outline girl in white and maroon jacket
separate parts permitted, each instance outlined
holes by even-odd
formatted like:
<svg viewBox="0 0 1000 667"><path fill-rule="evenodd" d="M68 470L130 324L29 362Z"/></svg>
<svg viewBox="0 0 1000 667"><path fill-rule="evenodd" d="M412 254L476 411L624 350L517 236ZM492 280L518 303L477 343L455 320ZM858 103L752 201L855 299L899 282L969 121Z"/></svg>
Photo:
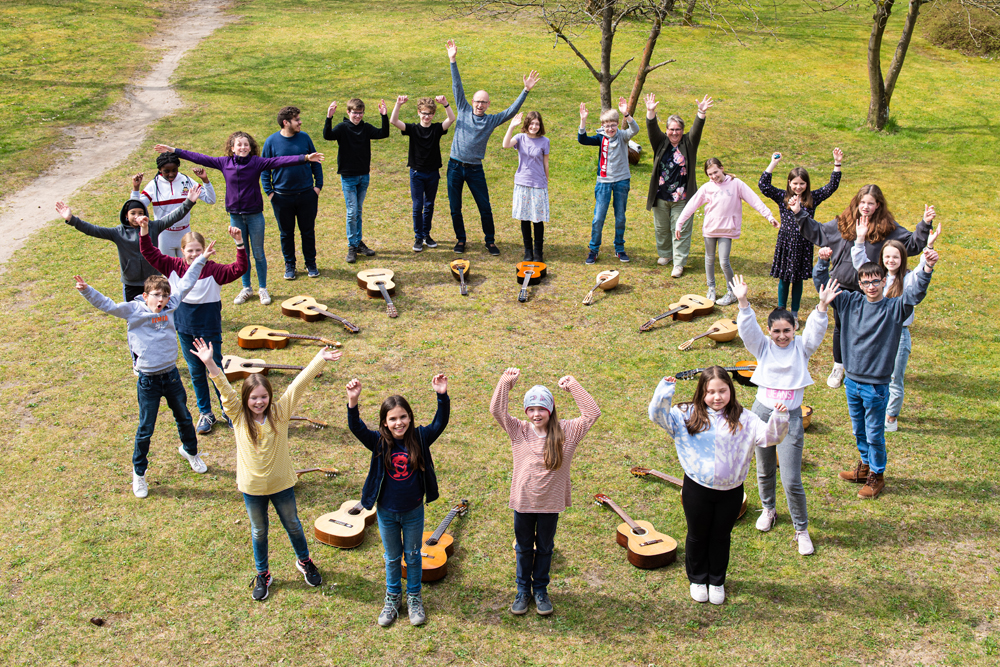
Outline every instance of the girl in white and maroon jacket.
<svg viewBox="0 0 1000 667"><path fill-rule="evenodd" d="M703 229L705 248L705 265L708 299L715 300L715 288L714 265L716 244L727 285L732 281L734 275L729 260L733 240L740 238L742 221L742 203L745 201L776 228L780 225L762 200L741 180L725 173L720 159L712 157L705 162L704 169L710 181L699 188L695 195L689 199L676 224L675 238L679 240L684 224L702 205L706 205ZM737 298L727 289L726 293L716 304L722 306L731 305Z"/></svg>
<svg viewBox="0 0 1000 667"><path fill-rule="evenodd" d="M205 366L193 351L195 338L211 343L216 364L222 366L221 285L236 281L246 272L248 261L241 230L229 226L229 232L237 244L236 262L229 264L207 263L196 285L183 300L176 312L176 327L182 350L189 370L200 415L196 425L196 432L201 435L209 433L216 420L213 410ZM140 233L140 252L149 264L166 276L174 290L193 261L207 244L204 238L199 232L188 232L180 241L182 258L167 256L153 245L146 226L142 226ZM222 408L222 400L216 388L215 393ZM232 424L226 415L227 423Z"/></svg>
<svg viewBox="0 0 1000 667"><path fill-rule="evenodd" d="M502 375L492 397L490 412L510 437L513 454L513 469L509 505L514 512L514 528L516 539L516 568L517 594L510 610L515 615L525 614L533 593L538 615L552 614L552 606L546 594L558 515L571 505L570 465L577 446L601 414L595 401L571 375L559 379L558 386L572 395L582 415L574 420L559 420L551 392L543 386L535 385L524 396L524 409L529 421L518 420L508 414L508 393L521 374L518 368L507 368Z"/></svg>
<svg viewBox="0 0 1000 667"><path fill-rule="evenodd" d="M179 172L180 158L172 153L159 154L156 160L157 173L149 183L140 191L142 173L132 176L132 190L131 199L141 201L148 207L152 207L155 219L159 220L178 207L185 201L187 194L196 184L194 180ZM182 257L181 240L190 230L190 213L160 233L157 246L162 253L173 257ZM215 204L217 195L204 168L199 166L192 170L204 183L198 198L208 204Z"/></svg>

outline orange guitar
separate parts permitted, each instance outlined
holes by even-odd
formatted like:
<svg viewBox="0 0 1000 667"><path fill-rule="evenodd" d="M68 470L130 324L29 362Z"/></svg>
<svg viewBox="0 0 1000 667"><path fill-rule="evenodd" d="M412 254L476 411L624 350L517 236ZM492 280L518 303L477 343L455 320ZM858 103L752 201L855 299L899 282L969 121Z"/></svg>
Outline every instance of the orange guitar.
<svg viewBox="0 0 1000 667"><path fill-rule="evenodd" d="M630 469L630 473L634 476L639 477L643 477L650 475L671 483L679 488L683 488L683 481L676 477L666 474L654 469L640 466L635 466ZM741 508L737 518L740 519L746 513L748 505L748 497L744 492ZM683 498L681 494L681 500L683 504Z"/></svg>
<svg viewBox="0 0 1000 667"><path fill-rule="evenodd" d="M516 276L517 282L523 284L518 297L518 301L522 303L528 301L528 286L539 283L547 274L547 266L544 262L523 261L516 264Z"/></svg>
<svg viewBox="0 0 1000 667"><path fill-rule="evenodd" d="M649 331L656 322L667 317L671 317L675 320L690 321L695 317L705 315L713 311L715 302L699 295L688 294L683 296L678 302L670 304L667 312L652 318L639 327L639 332Z"/></svg>
<svg viewBox="0 0 1000 667"><path fill-rule="evenodd" d="M246 359L233 355L223 355L221 367L227 379L231 382L241 379L246 379L249 375L258 373L267 375L269 370L273 369L296 370L301 370L305 367L293 365L270 364L266 363L261 359Z"/></svg>
<svg viewBox="0 0 1000 667"><path fill-rule="evenodd" d="M348 500L343 503L338 510L319 516L314 523L314 534L317 540L325 544L344 549L356 547L364 541L366 527L376 521L376 509L365 510L361 502L354 500Z"/></svg>
<svg viewBox="0 0 1000 667"><path fill-rule="evenodd" d="M349 333L358 333L360 328L347 320L328 311L326 305L318 303L312 296L300 295L285 300L281 304L281 311L283 315L304 320L308 322L315 322L325 317L332 319L342 324Z"/></svg>
<svg viewBox="0 0 1000 667"><path fill-rule="evenodd" d="M391 319L399 316L390 296L395 294L395 285L393 281L394 274L392 270L375 268L361 271L357 275L358 286L364 290L369 298L382 298L386 301L387 314Z"/></svg>
<svg viewBox="0 0 1000 667"><path fill-rule="evenodd" d="M649 521L634 521L613 501L608 496L599 493L595 495L596 504L609 506L624 522L616 528L616 542L627 550L627 558L632 565L642 569L654 569L667 565L676 559L677 542L670 536L657 531Z"/></svg>
<svg viewBox="0 0 1000 667"><path fill-rule="evenodd" d="M469 274L469 270L471 265L470 261L465 259L458 259L450 262L450 267L453 277L460 282L460 294L464 296L468 296L468 292L466 278Z"/></svg>
<svg viewBox="0 0 1000 667"><path fill-rule="evenodd" d="M239 330L237 342L240 348L247 349L257 349L265 347L269 349L281 349L287 346L289 339L304 340L314 340L333 347L341 347L341 343L323 337L294 334L284 330L274 330L260 325L249 325Z"/></svg>
<svg viewBox="0 0 1000 667"><path fill-rule="evenodd" d="M697 340L706 336L718 342L730 342L738 335L737 322L731 319L721 319L713 323L707 332L694 337L677 346L679 350L685 351L691 348L692 344Z"/></svg>
<svg viewBox="0 0 1000 667"><path fill-rule="evenodd" d="M422 566L422 582L436 581L447 575L447 559L454 553L454 538L444 532L456 516L464 515L470 503L464 499L452 508L434 532L424 532L421 548ZM402 566L402 575L405 580L407 572L407 567L404 559Z"/></svg>

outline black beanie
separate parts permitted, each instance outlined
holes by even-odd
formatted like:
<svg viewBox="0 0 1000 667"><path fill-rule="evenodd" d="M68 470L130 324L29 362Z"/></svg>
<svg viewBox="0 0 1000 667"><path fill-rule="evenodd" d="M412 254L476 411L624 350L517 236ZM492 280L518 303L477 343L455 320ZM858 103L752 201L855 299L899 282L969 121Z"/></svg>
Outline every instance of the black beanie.
<svg viewBox="0 0 1000 667"><path fill-rule="evenodd" d="M145 216L148 217L148 210L144 203L138 200L130 199L124 203L120 213L120 223L125 226L130 226L127 219L128 211L138 208L142 210Z"/></svg>

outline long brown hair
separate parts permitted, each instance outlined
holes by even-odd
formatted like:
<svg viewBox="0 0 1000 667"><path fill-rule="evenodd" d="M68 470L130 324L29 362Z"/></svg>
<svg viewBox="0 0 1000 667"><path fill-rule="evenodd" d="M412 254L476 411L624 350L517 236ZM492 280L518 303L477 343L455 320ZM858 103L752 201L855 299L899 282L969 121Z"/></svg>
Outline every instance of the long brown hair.
<svg viewBox="0 0 1000 667"><path fill-rule="evenodd" d="M554 404L549 419L543 457L544 466L549 470L557 470L561 467L565 435L563 430L560 424Z"/></svg>
<svg viewBox="0 0 1000 667"><path fill-rule="evenodd" d="M539 130L536 136L543 136L545 132L544 124L540 113L536 111L530 111L525 115L521 131L527 135L529 131L529 127L532 121L537 119L539 123Z"/></svg>
<svg viewBox="0 0 1000 667"><path fill-rule="evenodd" d="M802 166L793 168L790 172L789 171L784 199L784 204L787 206L790 199L795 194L791 188L791 181L797 178L802 179L807 186L800 197L800 201L803 208L812 210L814 206L812 197L810 180L808 171Z"/></svg>
<svg viewBox="0 0 1000 667"><path fill-rule="evenodd" d="M691 406L691 412L685 424L689 434L694 434L708 430L710 424L705 399L709 382L714 379L722 380L728 385L730 393L730 402L723 408L722 413L725 418L731 432L737 432L742 426L739 421L744 409L738 401L733 383L729 373L719 366L712 366L701 373L694 396L690 402L680 403L677 407Z"/></svg>
<svg viewBox="0 0 1000 667"><path fill-rule="evenodd" d="M227 138L224 149L224 155L231 157L234 155L233 149L236 138L243 138L247 139L250 145L250 156L260 156L260 150L258 145L254 138L248 133L241 131L236 131Z"/></svg>
<svg viewBox="0 0 1000 667"><path fill-rule="evenodd" d="M403 408L409 416L409 425L403 437L403 441L407 451L410 463L415 470L424 470L424 463L422 459L422 450L416 434L413 413L408 401L400 395L391 395L385 399L381 405L379 414L380 452L386 472L392 472L393 468L391 460L391 455L394 442L394 437L387 425L387 418L388 412L397 407Z"/></svg>
<svg viewBox="0 0 1000 667"><path fill-rule="evenodd" d="M893 282L886 291L885 297L898 297L902 295L904 286L903 282L907 272L907 252L905 246L899 241L895 239L887 240L882 247L879 258L879 263L888 275L888 271L883 260L883 255L886 248L891 247L897 249L900 255L900 264Z"/></svg>
<svg viewBox="0 0 1000 667"><path fill-rule="evenodd" d="M876 200L878 207L870 220L867 241L874 244L883 241L895 228L897 224L893 215L889 210L884 196L880 188L873 183L862 187L849 203L847 207L837 218L838 228L843 239L852 242L856 240L855 224L859 218L858 208L861 198L869 194Z"/></svg>
<svg viewBox="0 0 1000 667"><path fill-rule="evenodd" d="M253 390L258 387L264 387L270 400L264 410L264 415L272 430L277 431L272 409L273 403L273 392L272 387L267 377L259 373L251 373L244 381L241 388L241 402L244 419L247 425L251 440L254 445L258 445L258 424L255 420L255 415L248 405L249 398Z"/></svg>

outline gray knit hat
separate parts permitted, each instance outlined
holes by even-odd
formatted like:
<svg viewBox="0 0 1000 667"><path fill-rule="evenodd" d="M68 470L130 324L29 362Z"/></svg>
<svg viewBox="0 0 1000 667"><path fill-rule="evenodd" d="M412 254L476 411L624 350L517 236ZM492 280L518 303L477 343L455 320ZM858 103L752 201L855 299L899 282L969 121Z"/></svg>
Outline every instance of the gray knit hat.
<svg viewBox="0 0 1000 667"><path fill-rule="evenodd" d="M527 391L524 397L524 408L526 412L529 407L541 407L547 410L551 414L554 408L554 401L552 393L545 386L537 385Z"/></svg>

